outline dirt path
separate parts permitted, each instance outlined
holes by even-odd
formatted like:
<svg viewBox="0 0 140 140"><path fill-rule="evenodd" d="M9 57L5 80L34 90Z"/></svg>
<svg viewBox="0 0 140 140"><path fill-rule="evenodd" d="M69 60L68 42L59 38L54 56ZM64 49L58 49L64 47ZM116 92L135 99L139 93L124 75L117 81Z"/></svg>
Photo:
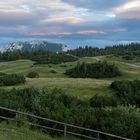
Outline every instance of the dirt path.
<svg viewBox="0 0 140 140"><path fill-rule="evenodd" d="M140 68L140 66L137 65L124 62L119 62L122 64L126 65L137 68ZM118 61L117 60L117 62L118 62Z"/></svg>

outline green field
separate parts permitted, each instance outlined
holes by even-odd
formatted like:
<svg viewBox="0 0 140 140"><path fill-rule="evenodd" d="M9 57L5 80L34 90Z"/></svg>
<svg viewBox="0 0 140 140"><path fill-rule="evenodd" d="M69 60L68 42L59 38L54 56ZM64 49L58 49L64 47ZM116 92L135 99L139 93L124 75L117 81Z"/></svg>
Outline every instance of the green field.
<svg viewBox="0 0 140 140"><path fill-rule="evenodd" d="M17 126L13 123L8 124L4 123L0 123L0 140L62 140L65 138L61 137L52 137L47 134L44 133L38 130L31 130L28 126L16 127ZM78 140L77 138L69 137L68 135L67 140Z"/></svg>
<svg viewBox="0 0 140 140"><path fill-rule="evenodd" d="M29 72L33 70L38 72L40 76L40 78L36 78L30 79L31 78L26 78L27 80L26 84L22 85L6 87L2 87L0 88L10 89L14 87L17 88L21 88L28 87L32 86L38 88L50 88L50 89L55 87L64 90L65 94L72 95L70 96L75 96L81 99L86 99L90 98L96 94L104 96L112 96L114 93L110 90L109 86L113 80L123 80L127 79L129 80L140 79L140 62L139 58L136 59L132 61L128 61L124 60L120 57L108 56L100 56L98 57L90 57L80 58L79 60L80 62L84 62L93 63L97 61L102 61L106 60L110 63L114 63L118 66L121 71L123 75L119 77L114 78L102 79L84 79L80 78L74 79L76 78L70 78L64 74L65 70L71 68L75 66L77 62L70 62L56 65L52 64L46 65L48 64L37 65L33 65L34 62L29 60L22 60L7 62L1 62L0 65L0 72L9 73L20 73L25 75ZM52 73L51 70L55 70L56 72L57 73Z"/></svg>

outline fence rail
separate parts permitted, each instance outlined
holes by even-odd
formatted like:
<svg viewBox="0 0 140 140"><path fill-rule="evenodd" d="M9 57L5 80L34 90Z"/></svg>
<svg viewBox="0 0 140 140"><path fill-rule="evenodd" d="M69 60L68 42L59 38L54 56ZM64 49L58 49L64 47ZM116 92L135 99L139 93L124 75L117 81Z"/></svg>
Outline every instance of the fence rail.
<svg viewBox="0 0 140 140"><path fill-rule="evenodd" d="M24 122L23 120L23 122L28 124L29 125L48 130L52 130L52 131L64 133L63 134L65 140L68 134L74 136L81 137L81 138L97 140L102 140L103 137L106 137L107 139L120 140L131 140L133 139L126 138L112 134L107 133L100 131L91 129L78 126L70 124L69 124L62 122L46 118L32 114L19 111L0 106L0 110L3 110L8 111L12 113L19 114L25 116L26 116L37 119L46 121L50 123L53 123L57 125L59 125L64 129L49 127L51 126L45 126L37 124L30 122ZM94 135L91 136L87 134L84 134L76 132L69 131L68 128L77 129L81 131L85 131L89 133L93 133ZM17 121L13 118L9 118L4 116L0 116L0 119L11 121Z"/></svg>

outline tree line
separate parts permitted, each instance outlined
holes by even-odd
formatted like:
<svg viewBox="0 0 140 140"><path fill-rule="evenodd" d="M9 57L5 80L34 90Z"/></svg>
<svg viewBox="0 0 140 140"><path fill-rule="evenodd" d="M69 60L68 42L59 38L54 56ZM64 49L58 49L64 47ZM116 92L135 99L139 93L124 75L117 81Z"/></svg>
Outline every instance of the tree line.
<svg viewBox="0 0 140 140"><path fill-rule="evenodd" d="M43 50L30 51L26 51L16 50L14 51L12 51L0 52L0 59L1 63L3 61L12 61L22 59L28 59L36 62L34 63L36 64L56 64L68 62L72 62L78 60L78 57L64 53L59 53L51 52Z"/></svg>
<svg viewBox="0 0 140 140"><path fill-rule="evenodd" d="M140 55L140 43L132 43L130 44L122 44L118 45L110 46L103 48L93 47L89 46L81 47L71 50L68 50L67 53L80 57L90 56L88 57L90 57L102 55L112 55L110 54L119 55Z"/></svg>

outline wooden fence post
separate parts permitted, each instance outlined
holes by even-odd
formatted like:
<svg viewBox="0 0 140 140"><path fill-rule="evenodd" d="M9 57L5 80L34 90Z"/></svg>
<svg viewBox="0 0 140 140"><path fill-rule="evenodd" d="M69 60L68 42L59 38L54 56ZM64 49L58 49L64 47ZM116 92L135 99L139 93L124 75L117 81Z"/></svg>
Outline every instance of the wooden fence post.
<svg viewBox="0 0 140 140"><path fill-rule="evenodd" d="M97 140L100 140L100 135L98 131L97 136Z"/></svg>
<svg viewBox="0 0 140 140"><path fill-rule="evenodd" d="M67 127L65 123L64 125L64 140L66 140L67 132Z"/></svg>

